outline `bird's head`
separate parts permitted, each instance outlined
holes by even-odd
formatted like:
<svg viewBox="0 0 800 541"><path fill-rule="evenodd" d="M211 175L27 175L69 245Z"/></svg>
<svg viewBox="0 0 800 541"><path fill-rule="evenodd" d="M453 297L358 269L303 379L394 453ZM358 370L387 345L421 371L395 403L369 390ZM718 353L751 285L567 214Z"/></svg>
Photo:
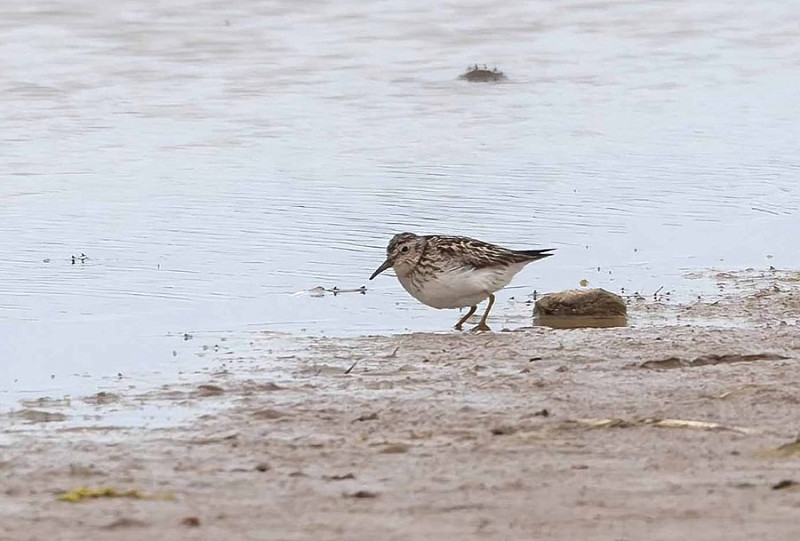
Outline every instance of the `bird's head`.
<svg viewBox="0 0 800 541"><path fill-rule="evenodd" d="M390 241L387 248L387 258L384 262L371 276L370 280L389 268L394 268L395 272L399 274L404 274L408 272L417 264L424 249L426 241L424 237L416 235L412 233L401 233L395 235Z"/></svg>

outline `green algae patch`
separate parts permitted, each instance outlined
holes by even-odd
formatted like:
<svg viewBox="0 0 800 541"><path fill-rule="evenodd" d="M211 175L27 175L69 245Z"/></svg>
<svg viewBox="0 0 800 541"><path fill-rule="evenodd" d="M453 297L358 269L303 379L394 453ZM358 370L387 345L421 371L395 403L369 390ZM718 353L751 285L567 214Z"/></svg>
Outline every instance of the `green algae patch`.
<svg viewBox="0 0 800 541"><path fill-rule="evenodd" d="M124 498L150 500L173 500L175 496L171 494L153 495L148 495L143 493L136 489L120 490L113 487L99 487L95 488L85 487L80 487L71 491L59 495L56 500L77 503L88 499L111 498Z"/></svg>

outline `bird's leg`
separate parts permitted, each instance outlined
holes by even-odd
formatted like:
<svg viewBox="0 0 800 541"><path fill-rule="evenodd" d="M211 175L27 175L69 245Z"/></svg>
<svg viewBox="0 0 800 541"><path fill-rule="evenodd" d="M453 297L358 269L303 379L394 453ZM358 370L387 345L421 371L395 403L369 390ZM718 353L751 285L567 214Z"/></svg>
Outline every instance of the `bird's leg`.
<svg viewBox="0 0 800 541"><path fill-rule="evenodd" d="M489 294L489 301L486 309L478 325L471 330L474 331L491 331L486 322L488 315L494 303L495 299L494 294Z"/></svg>
<svg viewBox="0 0 800 541"><path fill-rule="evenodd" d="M469 311L468 312L465 316L461 318L455 326L455 330L461 331L463 323L464 323L475 313L477 309L477 305L473 305L475 306L471 306Z"/></svg>

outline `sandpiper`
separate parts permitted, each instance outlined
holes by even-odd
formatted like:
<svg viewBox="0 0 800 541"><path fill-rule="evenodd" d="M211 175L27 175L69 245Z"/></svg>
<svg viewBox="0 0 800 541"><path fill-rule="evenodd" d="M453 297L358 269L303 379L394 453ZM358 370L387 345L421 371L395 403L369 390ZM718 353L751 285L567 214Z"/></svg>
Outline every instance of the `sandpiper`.
<svg viewBox="0 0 800 541"><path fill-rule="evenodd" d="M513 250L467 237L431 235L422 236L411 233L399 233L391 239L387 248L387 260L371 275L370 280L389 268L393 268L402 286L415 298L426 305L439 309L470 308L466 315L457 322L454 329L461 330L463 324L477 311L477 304L488 298L489 302L480 322L473 330L490 331L486 321L495 299L494 293L504 288L519 271L529 263L552 255L554 249L528 250Z"/></svg>

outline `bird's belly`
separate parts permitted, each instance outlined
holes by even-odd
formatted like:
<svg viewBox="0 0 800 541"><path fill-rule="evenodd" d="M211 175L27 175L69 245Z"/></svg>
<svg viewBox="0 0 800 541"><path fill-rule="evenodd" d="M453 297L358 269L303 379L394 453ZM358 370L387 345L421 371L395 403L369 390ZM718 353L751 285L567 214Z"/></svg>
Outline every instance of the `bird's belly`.
<svg viewBox="0 0 800 541"><path fill-rule="evenodd" d="M504 268L487 268L481 269L467 268L440 272L426 279L414 278L408 276L398 277L402 285L414 298L431 307L442 309L458 308L476 305L486 299L492 293L501 289L507 285L518 269Z"/></svg>

